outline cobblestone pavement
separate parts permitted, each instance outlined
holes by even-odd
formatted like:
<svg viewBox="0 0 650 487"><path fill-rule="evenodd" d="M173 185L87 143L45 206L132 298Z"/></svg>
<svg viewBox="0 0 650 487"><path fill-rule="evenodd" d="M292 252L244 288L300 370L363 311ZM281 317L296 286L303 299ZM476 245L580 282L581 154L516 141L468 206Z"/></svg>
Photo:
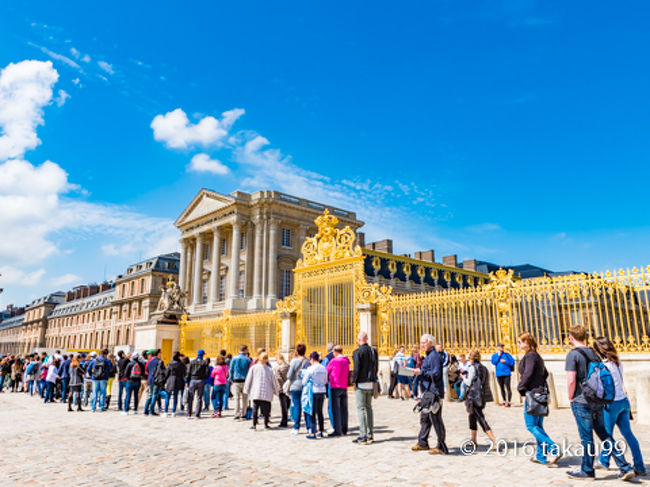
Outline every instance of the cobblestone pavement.
<svg viewBox="0 0 650 487"><path fill-rule="evenodd" d="M188 421L183 417L170 418L121 415L114 410L106 412L67 412L64 404L43 404L35 398L5 392L0 395L0 486L76 485L90 482L107 487L149 485L164 486L191 485L211 486L222 480L228 485L291 485L314 486L355 485L425 485L448 486L475 485L575 485L583 482L567 480L565 470L580 463L577 457L561 459L558 469L535 465L528 460L532 447L522 447L525 442L534 443L524 427L521 406L508 409L489 404L485 414L497 437L509 441L509 449L506 456L486 453L487 439L479 433L479 451L469 456L461 454L459 447L468 436L466 415L462 403L444 403L444 415L451 454L443 457L410 451L418 431L418 417L411 411L412 403L383 397L375 401L376 442L372 445L352 444L357 424L354 396L350 395L350 422L352 430L346 438L307 440L304 435L294 436L287 430L251 431L249 422L233 422L231 409L223 418ZM558 442L577 445L577 431L569 410L553 411L547 421L547 432ZM634 430L641 442L646 458L650 458L650 427L635 426ZM597 471L598 485L622 485L615 478L616 472ZM273 423L278 424L279 405L273 404ZM650 483L647 478L634 480L640 485ZM514 442L518 442L519 451L513 449Z"/></svg>

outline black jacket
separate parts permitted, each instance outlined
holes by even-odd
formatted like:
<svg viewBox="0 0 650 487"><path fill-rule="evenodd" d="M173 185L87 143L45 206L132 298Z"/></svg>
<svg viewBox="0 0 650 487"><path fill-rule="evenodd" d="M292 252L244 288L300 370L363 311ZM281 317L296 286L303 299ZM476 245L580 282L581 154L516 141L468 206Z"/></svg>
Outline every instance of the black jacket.
<svg viewBox="0 0 650 487"><path fill-rule="evenodd" d="M172 360L169 364L166 370L166 377L165 390L169 393L176 391L181 391L184 389L186 370L186 366L180 361L176 360Z"/></svg>
<svg viewBox="0 0 650 487"><path fill-rule="evenodd" d="M545 384L548 376L548 372L545 367L542 357L535 351L531 350L524 355L520 362L519 367L520 380L517 388L522 397L527 392L532 390L541 389Z"/></svg>
<svg viewBox="0 0 650 487"><path fill-rule="evenodd" d="M422 392L429 391L437 394L440 398L444 398L445 391L444 391L442 359L440 354L431 349L427 354L423 361L420 373L419 383Z"/></svg>
<svg viewBox="0 0 650 487"><path fill-rule="evenodd" d="M378 366L378 355L376 350L367 344L362 344L353 353L353 380L355 385L366 382L375 382L377 378Z"/></svg>
<svg viewBox="0 0 650 487"><path fill-rule="evenodd" d="M188 369L186 373L186 381L195 380L204 380L208 379L210 374L209 369L207 362L203 359L198 357L191 361Z"/></svg>
<svg viewBox="0 0 650 487"><path fill-rule="evenodd" d="M128 358L124 357L119 359L118 360L117 364L118 374L118 380L123 380L127 378L126 373L126 369L130 361Z"/></svg>

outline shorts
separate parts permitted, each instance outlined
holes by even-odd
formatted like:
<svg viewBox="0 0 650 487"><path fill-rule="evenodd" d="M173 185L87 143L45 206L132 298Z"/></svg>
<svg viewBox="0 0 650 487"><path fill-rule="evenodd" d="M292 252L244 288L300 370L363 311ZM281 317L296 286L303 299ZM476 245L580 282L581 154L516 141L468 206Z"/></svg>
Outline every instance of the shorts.
<svg viewBox="0 0 650 487"><path fill-rule="evenodd" d="M397 375L397 380L398 384L409 384L409 378L406 376Z"/></svg>

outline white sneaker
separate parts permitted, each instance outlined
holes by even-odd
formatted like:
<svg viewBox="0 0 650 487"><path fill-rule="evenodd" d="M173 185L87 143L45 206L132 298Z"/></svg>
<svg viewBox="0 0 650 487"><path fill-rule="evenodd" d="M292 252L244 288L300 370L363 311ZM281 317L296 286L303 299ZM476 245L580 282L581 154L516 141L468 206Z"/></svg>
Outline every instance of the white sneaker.
<svg viewBox="0 0 650 487"><path fill-rule="evenodd" d="M335 430L332 428L331 428L327 430L327 434L330 435L334 434Z"/></svg>
<svg viewBox="0 0 650 487"><path fill-rule="evenodd" d="M299 435L299 430L297 429L292 429L292 430L291 434L294 435Z"/></svg>
<svg viewBox="0 0 650 487"><path fill-rule="evenodd" d="M121 415L125 416L129 414L128 413L124 411L123 412L122 410Z"/></svg>
<svg viewBox="0 0 650 487"><path fill-rule="evenodd" d="M171 417L176 417L176 413L174 411L172 414L171 412Z"/></svg>

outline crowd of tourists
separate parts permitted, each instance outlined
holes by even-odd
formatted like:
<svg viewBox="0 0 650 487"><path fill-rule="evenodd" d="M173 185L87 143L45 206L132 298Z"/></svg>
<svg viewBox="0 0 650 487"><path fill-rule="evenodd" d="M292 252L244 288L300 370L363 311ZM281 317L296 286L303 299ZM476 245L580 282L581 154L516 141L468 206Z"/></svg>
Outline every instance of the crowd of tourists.
<svg viewBox="0 0 650 487"><path fill-rule="evenodd" d="M330 343L323 358L316 350L307 355L306 345L298 344L288 363L280 353L272 366L267 350L259 349L253 357L245 344L241 346L238 354L231 356L224 350L213 359L200 350L191 358L176 352L166 365L159 349L127 354L121 351L115 357L107 351L72 354L31 354L24 357L8 356L0 358L0 391L24 392L42 399L44 403L67 402L68 411L83 411L89 404L92 412L106 411L110 406L114 380L118 382L117 408L123 415L136 414L144 397L144 415L170 417L180 411L189 419L200 419L205 411L217 419L234 401L234 420L251 422L250 429L269 429L272 400L278 395L281 412L280 428L291 428L292 434L299 435L304 417L307 440L348 435L348 389L353 386L360 431L354 442L365 445L374 443L373 400L381 394L378 376L379 358L376 350L368 344L368 335L361 332L351 360L344 355L342 346ZM607 337L597 337L589 348L585 327L575 326L568 331L572 349L566 357L568 395L583 449L582 466L567 473L572 479L593 479L597 468L609 469L612 457L620 472L617 477L625 481L647 473L638 442L630 427L631 409L624 387L622 365L613 343ZM490 385L490 375L477 349L455 358L436 343L433 336L426 334L407 357L405 347L397 348L390 361L391 374L388 398L414 399L414 410L419 412L420 429L414 451L427 451L433 455L449 454L442 408L445 393L453 388L458 400L465 403L470 433L470 445L476 446L479 425L491 441L491 448L497 448L498 442L483 412L486 404L494 400ZM549 413L547 371L534 337L526 332L518 337L518 348L524 353L519 362L517 392L524 397L524 419L526 427L536 440L536 454L530 461L543 465L555 465L564 453L544 430L544 419ZM500 343L491 358L501 395L500 406L510 407L512 398L510 382L517 363ZM612 434L617 425L633 457L633 466L627 461L619 443L615 443ZM595 461L594 431L602 443L599 458ZM428 440L433 428L437 443L432 448ZM327 406L327 429L324 412L325 402Z"/></svg>

